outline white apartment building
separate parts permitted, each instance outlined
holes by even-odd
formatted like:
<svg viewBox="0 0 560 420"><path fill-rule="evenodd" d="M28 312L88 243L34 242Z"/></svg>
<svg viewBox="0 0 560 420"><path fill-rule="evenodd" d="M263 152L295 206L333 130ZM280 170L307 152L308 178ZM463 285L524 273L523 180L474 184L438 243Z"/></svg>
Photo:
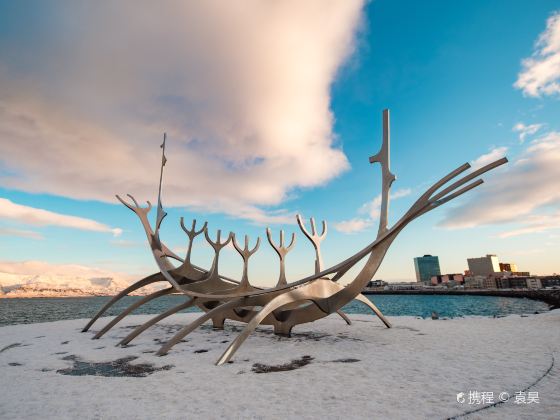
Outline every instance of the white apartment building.
<svg viewBox="0 0 560 420"><path fill-rule="evenodd" d="M492 274L500 271L500 267L497 255L492 254L488 254L484 257L476 258L471 258L467 259L469 270L472 276L488 276Z"/></svg>
<svg viewBox="0 0 560 420"><path fill-rule="evenodd" d="M540 279L538 278L527 278L526 280L527 284L527 288L532 289L541 289L542 287L542 283Z"/></svg>

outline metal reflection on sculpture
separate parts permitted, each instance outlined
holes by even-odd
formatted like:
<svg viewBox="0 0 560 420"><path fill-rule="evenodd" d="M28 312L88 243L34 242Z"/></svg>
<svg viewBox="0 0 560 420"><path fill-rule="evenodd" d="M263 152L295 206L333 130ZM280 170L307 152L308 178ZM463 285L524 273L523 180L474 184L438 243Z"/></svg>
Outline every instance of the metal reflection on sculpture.
<svg viewBox="0 0 560 420"><path fill-rule="evenodd" d="M399 233L411 222L422 215L482 184L481 175L507 162L505 157L474 171L444 188L443 187L471 167L467 162L442 178L426 191L392 227L387 224L391 185L396 178L390 169L390 141L389 110L383 110L383 139L380 151L368 160L381 165L382 185L379 227L376 239L363 249L345 260L327 269L323 269L320 246L327 233L327 223L322 221L322 234L318 234L314 218L310 219L310 232L306 227L301 216L297 215L296 220L301 230L314 247L315 253L314 274L294 282L287 282L285 271L285 259L296 243L296 237L293 233L290 244L286 246L283 229L280 231L278 244L273 240L271 230L267 228L266 233L268 241L279 257L279 276L276 286L269 288L262 288L249 284L249 258L259 250L260 237L251 250L249 237L245 235L243 249L232 232L223 240L220 229L215 233L216 240L211 239L206 221L197 232L195 219L187 230L182 217L180 224L188 238L188 248L184 259L175 254L161 241L159 233L161 224L166 215L161 203L163 171L166 162L164 137L155 230L151 226L147 216L153 206L141 207L130 194L131 203L116 197L138 216L143 226L153 255L159 271L133 284L111 299L92 319L82 331L87 331L97 319L121 298L138 289L156 282L167 282L169 287L144 297L123 311L93 337L98 339L135 309L152 300L171 293L185 295L185 301L152 318L132 331L119 344L126 345L151 326L173 314L192 306L200 308L204 313L179 331L157 351L157 355L164 355L187 335L204 323L211 320L215 328L222 328L227 319L246 323L244 329L230 344L216 363L220 365L230 360L249 335L261 324L273 326L275 334L289 336L293 326L311 322L335 313L350 324L350 319L340 310L353 299L369 307L389 329L391 325L371 300L362 295L361 291L376 273L388 249ZM221 250L230 242L243 260L243 273L240 282L219 273L219 258ZM206 270L191 263L191 251L195 239L202 234L215 253L211 268ZM366 263L349 284L344 287L337 283L355 265L367 257ZM180 262L178 266L173 265L171 259Z"/></svg>

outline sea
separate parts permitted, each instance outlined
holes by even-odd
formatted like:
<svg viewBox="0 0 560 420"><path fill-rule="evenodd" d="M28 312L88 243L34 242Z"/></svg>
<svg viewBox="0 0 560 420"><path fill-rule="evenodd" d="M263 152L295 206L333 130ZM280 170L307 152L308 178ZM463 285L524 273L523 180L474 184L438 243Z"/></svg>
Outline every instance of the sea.
<svg viewBox="0 0 560 420"><path fill-rule="evenodd" d="M433 312L437 313L440 318L452 318L470 316L498 317L514 314L522 315L548 311L549 307L546 303L524 298L519 298L488 296L472 296L464 295L458 296L436 295L368 295L367 297L374 302L383 313L388 316L400 316L431 317ZM21 298L0 299L0 326L46 322L70 319L91 318L111 297L69 297L67 298ZM178 295L171 295L158 298L134 311L135 314L158 314L184 301L187 297ZM136 296L127 296L109 309L106 314L113 317L142 297ZM353 302L342 309L348 314L372 314L363 304L357 302ZM183 312L197 312L198 308L191 308Z"/></svg>

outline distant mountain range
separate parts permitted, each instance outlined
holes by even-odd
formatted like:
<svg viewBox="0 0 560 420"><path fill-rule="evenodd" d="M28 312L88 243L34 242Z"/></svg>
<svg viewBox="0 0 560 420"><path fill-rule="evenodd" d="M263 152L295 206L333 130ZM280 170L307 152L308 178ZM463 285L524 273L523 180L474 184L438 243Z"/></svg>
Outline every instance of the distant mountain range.
<svg viewBox="0 0 560 420"><path fill-rule="evenodd" d="M53 275L49 274L31 275L25 275L0 272L0 298L43 297L99 296L110 295L114 295L122 290L132 283L128 280L115 277L88 277L64 275ZM145 287L134 295L145 295L161 288L161 285L156 284Z"/></svg>

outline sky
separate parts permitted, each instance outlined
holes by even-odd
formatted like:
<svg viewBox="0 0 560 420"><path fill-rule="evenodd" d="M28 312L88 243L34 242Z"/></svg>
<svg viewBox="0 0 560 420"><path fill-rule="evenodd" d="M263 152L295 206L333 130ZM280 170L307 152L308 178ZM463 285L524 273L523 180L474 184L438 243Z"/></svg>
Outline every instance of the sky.
<svg viewBox="0 0 560 420"><path fill-rule="evenodd" d="M280 229L298 234L295 248L286 257L288 282L314 272L314 250L295 224L295 215L327 221L328 233L322 244L324 264L329 267L351 255L376 238L379 212L381 176L379 166L368 163L381 145L383 108L391 111L391 168L398 178L393 185L389 220L394 223L432 183L467 161L475 167L507 155L510 163L484 176L483 186L413 222L395 241L375 278L394 281L414 280L413 257L438 254L443 274L467 270L466 258L497 254L501 262L515 262L520 270L540 274L560 273L560 10L556 1L358 1L161 1L0 1L0 273L112 275L134 279L157 271L137 217L117 201L114 194L131 194L140 202L157 202L163 132L167 135L162 201L168 215L162 226L161 239L179 255L186 252L187 238L179 226L179 217L208 223L210 237L215 238L217 229L263 241L250 266L251 281L256 285L276 284L279 261L266 241L265 228L269 225L276 240ZM239 277L242 260L229 245L220 259L222 273ZM199 236L192 255L197 265L210 266L212 250Z"/></svg>

